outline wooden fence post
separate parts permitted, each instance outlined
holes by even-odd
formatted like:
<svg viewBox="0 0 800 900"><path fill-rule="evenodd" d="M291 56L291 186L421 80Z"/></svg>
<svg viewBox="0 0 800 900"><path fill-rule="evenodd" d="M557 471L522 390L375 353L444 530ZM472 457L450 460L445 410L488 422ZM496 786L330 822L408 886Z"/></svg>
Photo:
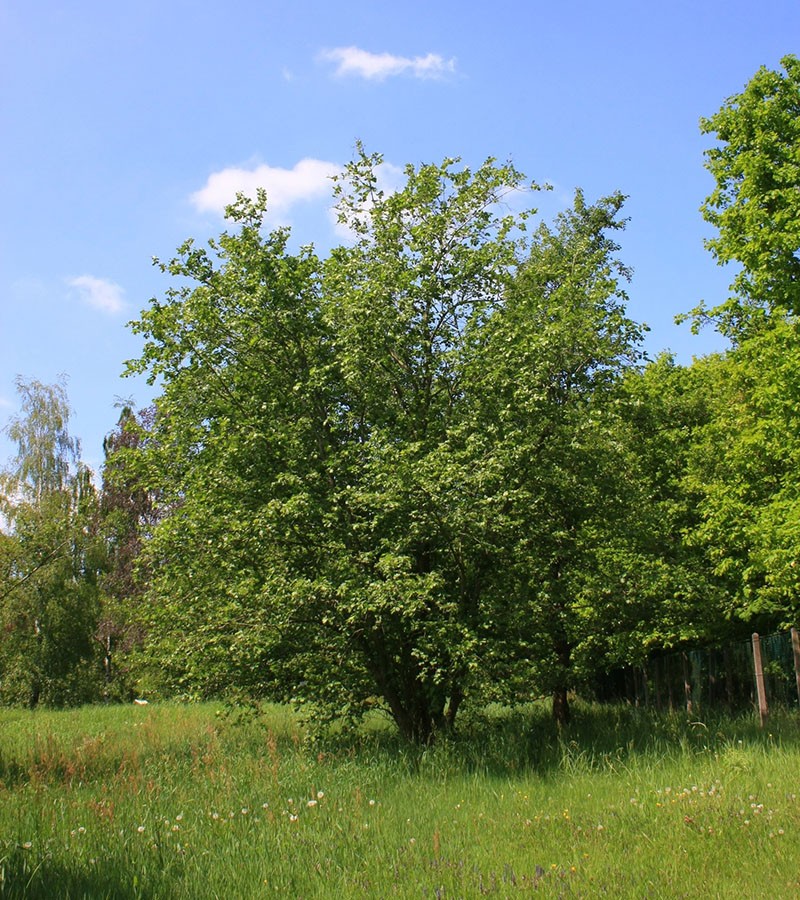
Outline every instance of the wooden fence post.
<svg viewBox="0 0 800 900"><path fill-rule="evenodd" d="M758 633L753 633L752 638L752 643L755 675L759 712L760 727L764 729L768 715L768 708L765 688L760 639Z"/></svg>
<svg viewBox="0 0 800 900"><path fill-rule="evenodd" d="M791 627L791 636L793 652L798 698L798 702L800 702L800 635L795 627Z"/></svg>
<svg viewBox="0 0 800 900"><path fill-rule="evenodd" d="M684 693L687 713L691 714L693 710L692 693L692 684L689 672L688 659L685 650L682 654L682 664L684 684Z"/></svg>

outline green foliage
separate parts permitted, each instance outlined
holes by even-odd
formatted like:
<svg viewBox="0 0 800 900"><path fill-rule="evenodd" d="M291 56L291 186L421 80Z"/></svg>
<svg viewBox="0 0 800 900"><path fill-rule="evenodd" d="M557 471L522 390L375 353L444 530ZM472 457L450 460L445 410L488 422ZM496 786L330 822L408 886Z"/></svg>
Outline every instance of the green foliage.
<svg viewBox="0 0 800 900"><path fill-rule="evenodd" d="M636 485L639 501L630 509L637 539L630 544L631 551L621 561L620 579L625 581L628 630L620 629L614 640L619 663L630 664L651 650L694 645L720 639L726 593L724 584L715 578L702 549L691 538L701 521L698 507L703 496L702 485L687 477L687 470L702 432L719 408L718 387L724 364L720 357L708 357L689 366L679 366L670 355L664 354L649 363L643 370L628 372L624 383L625 415L632 455L628 476Z"/></svg>
<svg viewBox="0 0 800 900"><path fill-rule="evenodd" d="M143 598L142 577L136 578L136 568L142 564L142 545L161 518L158 492L149 487L146 476L137 465L141 458L139 451L152 425L155 413L152 407L137 413L127 406L122 409L116 428L104 440L105 459L102 471L102 489L100 497L100 524L106 555L100 582L104 597L102 613L96 636L103 650L104 694L107 698L131 700L135 691L142 694L141 685L137 685L136 658L145 636L139 610Z"/></svg>
<svg viewBox="0 0 800 900"><path fill-rule="evenodd" d="M573 208L559 215L553 228L542 224L535 234L528 255L503 304L483 330L481 343L471 359L472 402L467 426L491 464L488 469L496 480L486 489L485 502L492 508L497 554L503 559L494 588L505 599L492 654L498 681L511 675L554 695L556 717L566 718L566 692L602 664L604 649L597 639L623 628L625 591L618 567L635 537L627 525L635 499L633 482L625 475L631 464L618 388L622 372L640 361L641 329L625 315L626 296L618 281L629 273L615 257L618 246L610 235L625 226L618 216L624 198L616 194L590 206L578 191Z"/></svg>
<svg viewBox="0 0 800 900"><path fill-rule="evenodd" d="M703 133L716 135L720 144L706 151L706 165L717 183L702 208L705 219L717 228L720 234L706 243L719 263L738 262L742 267L732 286L734 297L709 312L718 319L724 332L734 338L767 316L800 312L800 59L790 54L781 60L782 72L761 67L741 93L729 98L714 116L700 121ZM707 314L703 308L695 313Z"/></svg>
<svg viewBox="0 0 800 900"><path fill-rule="evenodd" d="M96 689L93 638L99 612L98 571L102 563L102 548L96 532L97 499L89 471L78 462L79 446L68 434L69 409L64 384L49 385L17 379L23 414L12 419L6 431L18 447L16 459L0 480L2 513L8 529L2 536L3 581L0 587L0 695L4 702L36 704L41 701L57 704L84 702L92 697Z"/></svg>
<svg viewBox="0 0 800 900"><path fill-rule="evenodd" d="M713 363L715 398L713 413L691 454L687 484L699 497L700 520L692 538L703 550L711 568L726 590L726 615L756 623L760 618L771 626L795 624L800 609L797 602L800 575L797 570L800 553L800 527L797 511L800 418L800 344L797 321L793 317L778 320L741 343L734 351Z"/></svg>
<svg viewBox="0 0 800 900"><path fill-rule="evenodd" d="M693 311L696 325L711 318L734 345L727 355L694 362L692 376L707 398L707 422L698 430L687 458L686 494L697 498L697 518L686 530L686 544L702 554L710 584L717 585L715 605L727 619L772 627L796 620L797 488L795 443L798 351L796 318L800 308L800 60L790 54L781 60L782 72L761 67L741 93L729 98L715 115L701 121L702 132L715 135L720 143L706 152L706 164L717 184L701 209L707 221L718 229L718 236L706 242L718 263L740 263L741 269L732 285L733 297L709 310L704 305Z"/></svg>
<svg viewBox="0 0 800 900"><path fill-rule="evenodd" d="M129 366L163 383L154 426L141 455L144 483L158 488L166 515L148 542L150 632L162 636L157 659L175 688L214 694L233 686L309 701L335 715L359 715L376 704L386 707L405 736L423 741L452 723L463 699L508 676L531 677L530 657L558 660L562 674L545 683L546 664L537 669L544 690L567 690L569 661L561 651L580 641L594 603L604 590L602 570L590 577L599 544L622 519L627 500L620 492L623 467L612 393L623 369L638 361L640 331L625 315L619 279L626 276L609 233L622 228L618 194L590 206L578 192L573 208L526 239L528 213L500 215L500 203L523 185L520 173L489 160L474 172L455 161L407 168L405 187L385 196L377 187L378 158L361 153L335 185L340 219L354 238L321 261L310 247L289 253L286 230L262 233L265 198L238 201L228 212L240 229L198 249L189 241L163 270L180 280L133 325L146 338L143 355Z"/></svg>

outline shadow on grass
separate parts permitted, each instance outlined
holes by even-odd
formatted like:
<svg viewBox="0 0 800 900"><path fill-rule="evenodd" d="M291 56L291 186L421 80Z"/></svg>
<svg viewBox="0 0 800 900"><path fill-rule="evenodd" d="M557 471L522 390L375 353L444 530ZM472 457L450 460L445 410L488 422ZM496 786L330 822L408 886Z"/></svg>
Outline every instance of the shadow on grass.
<svg viewBox="0 0 800 900"><path fill-rule="evenodd" d="M749 748L800 748L800 715L796 712L777 712L762 731L753 713L735 714L716 712L690 716L683 712L658 712L625 705L604 705L575 702L569 727L558 728L546 704L531 704L510 708L495 705L461 715L455 733L442 736L430 747L408 745L391 726L348 731L324 738L321 746L338 756L346 755L380 764L404 766L409 772L441 775L474 774L503 777L529 772L544 777L566 772L613 771L634 759L662 759L686 755L722 753L735 746Z"/></svg>
<svg viewBox="0 0 800 900"><path fill-rule="evenodd" d="M37 857L34 851L17 845L0 850L0 897L12 900L76 900L148 900L169 895L162 890L139 883L137 873L120 869L119 863L115 863L110 871L108 865L87 867L77 865L69 867L49 857Z"/></svg>

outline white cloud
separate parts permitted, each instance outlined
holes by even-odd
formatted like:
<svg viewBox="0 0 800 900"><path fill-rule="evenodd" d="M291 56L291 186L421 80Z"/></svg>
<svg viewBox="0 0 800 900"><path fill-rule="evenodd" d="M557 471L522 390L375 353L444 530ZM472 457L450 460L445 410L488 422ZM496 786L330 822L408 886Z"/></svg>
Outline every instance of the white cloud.
<svg viewBox="0 0 800 900"><path fill-rule="evenodd" d="M191 195L191 201L198 211L223 214L225 208L235 200L237 193L242 193L249 197L255 197L258 188L263 188L267 191L268 209L273 215L282 216L296 203L332 195L331 177L341 172L341 167L335 163L307 158L299 161L291 170L264 164L251 169L232 167L211 174L203 188Z"/></svg>
<svg viewBox="0 0 800 900"><path fill-rule="evenodd" d="M455 71L455 58L446 60L440 55L431 53L412 58L385 53L375 54L350 45L321 52L320 58L337 64L335 75L340 76L353 75L370 80L382 81L388 77L406 74L423 79L433 79L440 78Z"/></svg>
<svg viewBox="0 0 800 900"><path fill-rule="evenodd" d="M88 305L100 311L110 314L118 314L125 310L126 305L123 298L124 292L120 286L110 281L86 275L67 280L68 285L76 290L81 300Z"/></svg>

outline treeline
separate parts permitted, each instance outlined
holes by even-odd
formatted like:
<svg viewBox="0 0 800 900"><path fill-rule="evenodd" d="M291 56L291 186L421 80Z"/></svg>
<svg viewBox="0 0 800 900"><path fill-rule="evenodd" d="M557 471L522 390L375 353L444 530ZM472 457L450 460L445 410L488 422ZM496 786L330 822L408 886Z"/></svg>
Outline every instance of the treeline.
<svg viewBox="0 0 800 900"><path fill-rule="evenodd" d="M381 189L380 158L361 149L334 184L338 216L351 238L322 259L311 246L292 252L287 229L264 230L265 197L239 198L227 212L233 227L203 249L188 240L162 269L175 283L132 326L143 339L142 356L127 365L160 385L156 406L139 414L127 409L107 441L102 484L96 491L68 434L64 387L19 382L23 412L9 427L20 452L3 479L0 701L66 703L147 691L210 697L233 691L306 703L322 716L355 717L378 705L408 738L423 741L452 726L462 703L552 696L555 717L566 722L570 690L590 692L602 672L641 662L651 653L776 628L796 620L800 417L800 61L787 56L779 73L763 69L702 128L719 142L706 156L717 187L702 209L719 234L708 246L719 260L741 264L730 298L689 314L730 338L731 350L682 366L668 356L644 358L641 328L626 313L628 270L618 256L624 197L617 193L590 203L581 191L553 223L535 223L534 210L508 211L537 192L514 167L489 160L473 171L456 160L407 168L405 186L391 193Z"/></svg>

